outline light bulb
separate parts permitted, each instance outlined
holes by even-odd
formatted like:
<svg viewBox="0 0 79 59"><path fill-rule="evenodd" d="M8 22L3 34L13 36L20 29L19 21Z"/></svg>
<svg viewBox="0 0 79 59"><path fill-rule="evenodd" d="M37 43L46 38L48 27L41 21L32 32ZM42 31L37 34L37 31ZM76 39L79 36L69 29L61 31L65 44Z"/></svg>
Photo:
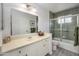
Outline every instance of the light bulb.
<svg viewBox="0 0 79 59"><path fill-rule="evenodd" d="M32 8L32 11L34 12L38 11L36 9Z"/></svg>

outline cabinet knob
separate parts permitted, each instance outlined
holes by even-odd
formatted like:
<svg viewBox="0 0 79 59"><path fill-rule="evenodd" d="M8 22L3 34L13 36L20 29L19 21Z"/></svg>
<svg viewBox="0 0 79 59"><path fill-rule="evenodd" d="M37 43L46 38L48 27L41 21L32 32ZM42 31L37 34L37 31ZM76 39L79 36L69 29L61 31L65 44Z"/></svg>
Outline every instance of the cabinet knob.
<svg viewBox="0 0 79 59"><path fill-rule="evenodd" d="M21 53L21 51L18 52Z"/></svg>
<svg viewBox="0 0 79 59"><path fill-rule="evenodd" d="M47 45L45 44L42 46L45 47Z"/></svg>

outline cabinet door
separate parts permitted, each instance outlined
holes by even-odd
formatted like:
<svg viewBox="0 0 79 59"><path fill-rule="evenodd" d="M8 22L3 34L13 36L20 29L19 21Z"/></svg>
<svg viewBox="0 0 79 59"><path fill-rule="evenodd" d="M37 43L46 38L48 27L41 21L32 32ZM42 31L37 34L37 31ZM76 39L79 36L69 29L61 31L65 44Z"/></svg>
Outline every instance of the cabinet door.
<svg viewBox="0 0 79 59"><path fill-rule="evenodd" d="M38 49L37 51L38 45L39 44L34 44L30 45L26 48L28 48L27 53L28 56L36 56L38 53Z"/></svg>
<svg viewBox="0 0 79 59"><path fill-rule="evenodd" d="M26 51L27 51L26 47L21 47L23 48L16 49L12 51L10 51L6 53L4 53L4 56L25 56L26 55Z"/></svg>
<svg viewBox="0 0 79 59"><path fill-rule="evenodd" d="M42 56L47 54L49 50L48 49L48 41L49 40L45 39L41 41L33 44L29 46L28 47L27 55L34 56Z"/></svg>
<svg viewBox="0 0 79 59"><path fill-rule="evenodd" d="M17 50L19 56L26 56L27 50L26 46L24 47L23 47Z"/></svg>
<svg viewBox="0 0 79 59"><path fill-rule="evenodd" d="M47 38L45 39L39 43L38 55L40 56L41 54L41 56L45 55L49 52L48 47L49 49L48 43L48 39Z"/></svg>

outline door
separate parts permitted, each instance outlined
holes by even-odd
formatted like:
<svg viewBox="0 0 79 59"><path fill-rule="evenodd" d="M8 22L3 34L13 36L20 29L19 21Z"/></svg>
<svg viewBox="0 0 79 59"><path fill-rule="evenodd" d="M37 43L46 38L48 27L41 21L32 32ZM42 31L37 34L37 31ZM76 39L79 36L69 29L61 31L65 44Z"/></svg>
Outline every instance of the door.
<svg viewBox="0 0 79 59"><path fill-rule="evenodd" d="M74 41L75 37L74 35L75 27L77 27L77 16L68 16L63 18L64 22L62 24L62 41L69 42L70 44L70 40L71 41ZM71 43L72 43L73 42L71 42Z"/></svg>
<svg viewBox="0 0 79 59"><path fill-rule="evenodd" d="M58 19L54 19L49 22L51 23L50 26L51 26L50 30L52 34L52 36L55 40L59 40L57 39L60 38L60 30L61 32L60 25L61 25L59 19L57 18Z"/></svg>

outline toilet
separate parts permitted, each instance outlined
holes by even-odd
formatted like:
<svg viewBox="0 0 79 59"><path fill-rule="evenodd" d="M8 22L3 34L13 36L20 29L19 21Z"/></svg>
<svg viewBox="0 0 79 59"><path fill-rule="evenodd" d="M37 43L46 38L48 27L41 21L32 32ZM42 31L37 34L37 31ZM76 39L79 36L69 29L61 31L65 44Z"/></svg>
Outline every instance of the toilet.
<svg viewBox="0 0 79 59"><path fill-rule="evenodd" d="M53 48L52 46L53 50L57 50L58 45L59 47L59 42L55 40L52 41L52 44Z"/></svg>

